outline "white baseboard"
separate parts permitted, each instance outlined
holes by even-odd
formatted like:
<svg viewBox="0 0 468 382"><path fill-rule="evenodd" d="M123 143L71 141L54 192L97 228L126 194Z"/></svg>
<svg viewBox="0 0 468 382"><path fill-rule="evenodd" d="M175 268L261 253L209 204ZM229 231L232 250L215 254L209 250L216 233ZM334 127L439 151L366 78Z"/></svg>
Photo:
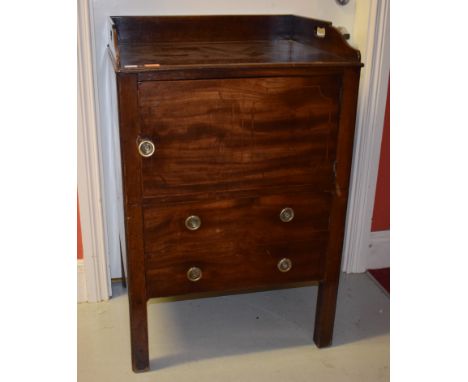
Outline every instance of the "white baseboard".
<svg viewBox="0 0 468 382"><path fill-rule="evenodd" d="M371 232L370 237L369 250L367 258L366 267L368 269L378 269L383 268L390 267L390 230L385 231Z"/></svg>
<svg viewBox="0 0 468 382"><path fill-rule="evenodd" d="M82 260L78 260L77 263L77 297L78 303L83 302L87 302L87 301L86 279L84 265L84 261Z"/></svg>

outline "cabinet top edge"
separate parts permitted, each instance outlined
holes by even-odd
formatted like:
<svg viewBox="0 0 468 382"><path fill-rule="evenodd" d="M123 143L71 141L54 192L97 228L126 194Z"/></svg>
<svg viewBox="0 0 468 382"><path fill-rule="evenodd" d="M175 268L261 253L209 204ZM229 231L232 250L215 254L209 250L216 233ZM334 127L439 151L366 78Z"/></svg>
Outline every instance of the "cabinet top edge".
<svg viewBox="0 0 468 382"><path fill-rule="evenodd" d="M198 67L223 67L279 64L292 67L298 64L321 65L361 65L360 52L349 45L339 31L333 27L332 22L292 15L202 15L198 16L110 16L108 20L109 38L108 45L116 72L155 71L172 68Z"/></svg>
<svg viewBox="0 0 468 382"><path fill-rule="evenodd" d="M331 21L306 17L293 14L212 14L206 15L120 15L108 16L115 23L116 23L122 20L136 21L141 20L147 21L152 20L156 21L161 20L175 20L179 19L185 21L192 19L204 20L215 19L234 19L238 20L243 18L246 19L272 19L276 18L289 19L303 19L310 20L325 25L332 25Z"/></svg>

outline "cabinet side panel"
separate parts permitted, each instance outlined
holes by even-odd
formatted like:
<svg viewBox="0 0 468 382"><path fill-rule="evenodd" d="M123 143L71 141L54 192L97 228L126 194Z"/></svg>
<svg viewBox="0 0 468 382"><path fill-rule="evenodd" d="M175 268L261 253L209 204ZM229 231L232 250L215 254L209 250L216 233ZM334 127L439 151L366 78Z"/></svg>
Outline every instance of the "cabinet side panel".
<svg viewBox="0 0 468 382"><path fill-rule="evenodd" d="M121 148L122 168L123 176L124 204L130 204L139 203L141 196L141 180L140 176L141 168L141 162L137 147L137 142L140 132L140 120L138 106L138 95L137 74L119 74L117 77L118 97L119 119L119 128Z"/></svg>
<svg viewBox="0 0 468 382"><path fill-rule="evenodd" d="M148 336L146 310L147 295L146 290L143 231L142 210L140 202L141 194L140 168L141 164L136 147L136 141L139 135L138 97L137 90L137 75L120 74L117 78L119 115L119 123L123 177L124 203L128 276L128 290L130 313L130 324L132 355L132 362L134 370L142 370L148 367Z"/></svg>
<svg viewBox="0 0 468 382"><path fill-rule="evenodd" d="M338 280L340 268L348 196L348 191L352 159L357 100L359 80L359 69L355 70L349 69L344 72L343 79L343 85L340 103L340 113L338 134L336 164L335 169L335 194L332 203L331 215L329 229L330 234L326 268L326 279L331 280Z"/></svg>
<svg viewBox="0 0 468 382"><path fill-rule="evenodd" d="M340 110L339 129L337 146L336 169L336 176L337 188L344 191L348 191L353 153L354 138L359 82L360 72L360 68L353 68L344 70L343 81L343 85L340 103Z"/></svg>
<svg viewBox="0 0 468 382"><path fill-rule="evenodd" d="M343 77L343 87L340 105L340 117L337 148L335 190L331 209L329 229L329 236L325 267L325 279L319 284L314 335L314 340L318 347L325 347L331 345L334 324L342 253L348 196L348 190L353 147L357 99L359 79L359 70L345 70Z"/></svg>
<svg viewBox="0 0 468 382"><path fill-rule="evenodd" d="M141 163L136 146L136 142L139 135L138 96L137 95L137 75L132 75L122 74L117 76L118 96L119 118L119 128L120 136L123 179L124 201L127 254L129 286L129 298L137 298L136 295L145 297L145 280L141 278L144 273L144 256L142 215L140 202L141 200Z"/></svg>

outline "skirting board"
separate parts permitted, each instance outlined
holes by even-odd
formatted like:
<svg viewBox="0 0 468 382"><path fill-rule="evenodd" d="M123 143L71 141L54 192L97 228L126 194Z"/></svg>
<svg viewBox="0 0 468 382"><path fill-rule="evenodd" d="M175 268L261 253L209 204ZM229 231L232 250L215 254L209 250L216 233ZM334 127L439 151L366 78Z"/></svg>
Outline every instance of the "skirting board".
<svg viewBox="0 0 468 382"><path fill-rule="evenodd" d="M383 268L390 267L390 230L385 231L371 232L370 237L369 250L368 254L367 259L366 269L378 269Z"/></svg>
<svg viewBox="0 0 468 382"><path fill-rule="evenodd" d="M83 302L87 302L86 278L85 273L84 264L84 260L78 260L77 263L77 297L78 303Z"/></svg>

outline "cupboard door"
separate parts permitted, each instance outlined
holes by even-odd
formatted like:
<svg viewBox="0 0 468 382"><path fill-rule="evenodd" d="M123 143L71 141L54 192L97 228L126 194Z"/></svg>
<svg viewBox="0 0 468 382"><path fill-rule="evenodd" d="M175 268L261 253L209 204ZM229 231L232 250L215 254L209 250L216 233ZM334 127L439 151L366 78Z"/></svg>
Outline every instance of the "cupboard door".
<svg viewBox="0 0 468 382"><path fill-rule="evenodd" d="M142 136L135 139L149 139L155 144L155 153L149 157L142 157L142 189L144 197L169 199L173 197L226 191L253 190L262 187L282 188L291 185L308 185L320 190L331 189L333 184L333 163L336 153L336 141L339 111L340 77L331 76L257 78L165 81L148 81L139 83L139 102Z"/></svg>

